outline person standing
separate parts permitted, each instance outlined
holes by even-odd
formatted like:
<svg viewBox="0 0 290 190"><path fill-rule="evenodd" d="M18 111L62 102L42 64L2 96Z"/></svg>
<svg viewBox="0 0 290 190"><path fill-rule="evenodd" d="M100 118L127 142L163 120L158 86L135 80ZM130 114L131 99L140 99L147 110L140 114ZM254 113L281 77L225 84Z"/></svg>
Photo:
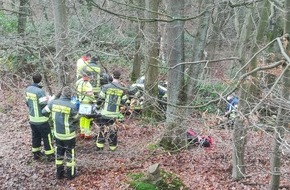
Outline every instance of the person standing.
<svg viewBox="0 0 290 190"><path fill-rule="evenodd" d="M38 84L42 81L42 77L39 73L35 73L32 78L34 82L26 88L26 103L28 107L29 111L29 122L31 127L32 135L32 151L34 160L39 160L43 155L41 145L42 140L45 152L44 153L48 161L54 161L54 150L52 140L51 129L48 120L50 119L42 114L42 110L47 104L48 98L42 88L43 87Z"/></svg>
<svg viewBox="0 0 290 190"><path fill-rule="evenodd" d="M66 177L69 179L73 179L76 175L76 157L75 153L76 137L76 128L77 128L75 124L78 120L78 111L76 105L71 102L72 92L71 87L65 86L62 90L60 98L55 100L50 101L46 107L42 111L42 113L47 115L51 113L51 115L54 127L54 133L56 141L56 176L58 180L64 178L65 171L64 160L66 156Z"/></svg>
<svg viewBox="0 0 290 190"><path fill-rule="evenodd" d="M86 73L91 73L91 78L90 82L93 88L93 90L94 96L97 101L96 108L99 109L100 109L102 101L98 98L101 88L101 86L107 84L112 81L112 79L105 71L105 69L102 69L99 63L98 63L99 61L97 57L92 57L90 63L83 68L83 72Z"/></svg>
<svg viewBox="0 0 290 190"><path fill-rule="evenodd" d="M92 80L91 78L90 82L93 88L93 92L95 97L98 97L99 91L100 93L101 79L101 69L99 65L97 63L98 59L96 57L92 57L89 64L83 67L83 72L86 73L91 73Z"/></svg>
<svg viewBox="0 0 290 190"><path fill-rule="evenodd" d="M233 95L229 95L227 98L226 110L225 115L225 116L229 116L228 117L233 119L234 118L236 117L236 112L238 105L238 101L239 101L237 97Z"/></svg>
<svg viewBox="0 0 290 190"><path fill-rule="evenodd" d="M86 53L86 54L81 57L81 58L77 60L76 70L76 74L77 80L81 78L82 76L82 71L85 66L89 64L91 58L91 54L90 53Z"/></svg>
<svg viewBox="0 0 290 190"><path fill-rule="evenodd" d="M91 73L86 72L88 73L83 72L82 74L82 78L77 81L76 84L77 93L77 97L80 103L80 108L82 105L92 105L95 100L94 94L93 91L93 87L90 82L91 77ZM90 115L82 115L80 118L80 136L81 138L90 139L92 138L92 132L90 126L93 119L93 118L90 117Z"/></svg>
<svg viewBox="0 0 290 190"><path fill-rule="evenodd" d="M126 101L126 95L124 95L124 91L125 91L124 87L121 85L119 81L121 74L119 71L114 71L113 74L113 81L110 83L103 86L100 92L99 97L103 99L104 99L104 106L101 110L101 118L98 119L97 122L99 124L100 128L96 142L97 150L103 150L104 148L105 140L108 133L109 136L109 150L113 151L117 149L117 129L114 125L115 121L118 119L122 120L124 116L120 112L120 105L125 103Z"/></svg>

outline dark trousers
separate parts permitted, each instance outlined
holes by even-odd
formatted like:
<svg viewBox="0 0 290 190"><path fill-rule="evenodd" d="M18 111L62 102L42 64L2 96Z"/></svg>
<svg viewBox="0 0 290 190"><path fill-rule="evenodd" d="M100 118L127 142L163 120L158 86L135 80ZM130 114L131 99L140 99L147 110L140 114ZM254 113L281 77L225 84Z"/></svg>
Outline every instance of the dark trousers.
<svg viewBox="0 0 290 190"><path fill-rule="evenodd" d="M106 119L102 118L97 121L99 122L97 122L100 127L100 132L99 132L96 144L97 144L97 147L102 148L104 147L105 141L108 134L109 136L108 138L110 149L113 150L116 148L117 144L117 128L113 128L112 124L113 125L115 121L114 119ZM104 128L109 127L106 129Z"/></svg>
<svg viewBox="0 0 290 190"><path fill-rule="evenodd" d="M74 138L70 140L64 140L56 139L56 160L57 174L57 178L62 178L64 175L65 171L64 162L65 157L66 159L66 175L68 179L72 179L75 177L76 173L76 169L75 164L76 166L75 153L76 139Z"/></svg>
<svg viewBox="0 0 290 190"><path fill-rule="evenodd" d="M54 151L52 143L52 138L50 126L48 122L44 122L46 123L38 124L34 124L30 123L31 128L32 132L32 150L33 154L37 154L40 153L41 149L41 142L43 139L43 144L45 152L46 155L50 155L54 154Z"/></svg>

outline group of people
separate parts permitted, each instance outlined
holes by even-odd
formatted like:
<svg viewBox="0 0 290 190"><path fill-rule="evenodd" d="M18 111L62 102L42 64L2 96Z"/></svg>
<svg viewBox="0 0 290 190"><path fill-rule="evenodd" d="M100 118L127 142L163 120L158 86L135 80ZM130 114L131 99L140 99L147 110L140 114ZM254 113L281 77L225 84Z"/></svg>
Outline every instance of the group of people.
<svg viewBox="0 0 290 190"><path fill-rule="evenodd" d="M99 65L97 57L93 57L88 53L77 60L76 71L76 84L72 87L66 86L62 88L60 97L53 99L47 96L40 83L43 80L41 74L35 73L32 77L33 83L26 88L26 101L29 111L29 119L32 132L32 147L33 159L38 160L44 158L48 161L55 161L56 167L56 175L57 179L61 179L65 177L72 180L76 175L76 159L75 150L77 133L79 128L79 137L86 139L92 139L91 122L94 120L99 126L96 143L96 150L101 152L105 147L106 138L108 139L109 151L115 151L118 146L116 121L123 119L123 114L121 113L120 106L128 103L128 94L142 101L143 96L139 94L144 88L144 77L126 89L120 82L121 73L117 70L113 71L111 76ZM234 112L237 101L234 97L229 97L227 110L231 117ZM158 88L160 97L165 98L167 93L167 89L159 84ZM44 153L42 151L41 143L43 143ZM138 109L135 104L135 109ZM54 149L54 142L56 146Z"/></svg>
<svg viewBox="0 0 290 190"><path fill-rule="evenodd" d="M121 85L119 81L121 74L118 70L114 71L111 76L102 71L101 67L97 64L97 58L86 54L77 61L77 81L74 87L64 86L59 97L52 99L47 95L40 84L42 77L40 73L35 73L32 77L33 83L26 88L26 101L29 111L29 119L32 132L32 148L33 158L37 160L45 158L48 161L55 161L56 167L56 175L57 179L61 179L65 177L72 180L76 175L76 157L75 153L76 139L79 127L79 134L81 138L89 139L92 138L92 132L90 126L94 119L100 128L96 142L96 150L99 151L104 149L107 136L108 136L109 148L110 151L115 151L118 145L117 138L117 129L115 125L116 120L121 120L123 116L120 111L120 105L126 102L125 88ZM44 148L44 154L43 154L41 145L42 141ZM81 112L85 109L89 109L89 112ZM56 147L54 150L54 141ZM78 101L71 101L75 99ZM51 128L50 123L53 125Z"/></svg>

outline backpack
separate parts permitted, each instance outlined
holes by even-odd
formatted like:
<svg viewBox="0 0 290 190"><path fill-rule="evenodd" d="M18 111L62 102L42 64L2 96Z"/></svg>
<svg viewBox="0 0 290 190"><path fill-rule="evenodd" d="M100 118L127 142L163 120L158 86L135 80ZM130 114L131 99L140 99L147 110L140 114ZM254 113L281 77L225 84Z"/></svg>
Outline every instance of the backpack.
<svg viewBox="0 0 290 190"><path fill-rule="evenodd" d="M191 144L192 144L204 147L211 147L213 144L213 138L210 136L200 135L192 129L189 129L187 132L187 141Z"/></svg>

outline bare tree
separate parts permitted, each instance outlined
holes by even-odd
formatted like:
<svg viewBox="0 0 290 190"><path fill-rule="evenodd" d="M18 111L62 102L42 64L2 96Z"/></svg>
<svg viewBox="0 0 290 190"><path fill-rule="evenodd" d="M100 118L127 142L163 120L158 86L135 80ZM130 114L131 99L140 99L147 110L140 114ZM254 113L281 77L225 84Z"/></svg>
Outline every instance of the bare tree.
<svg viewBox="0 0 290 190"><path fill-rule="evenodd" d="M232 172L232 177L237 180L241 179L241 178L245 177L245 162L244 157L246 141L246 133L245 122L244 124L245 119L243 115L239 115L236 119L234 124L233 139L233 152L232 163L233 167ZM238 55L240 58L241 65L245 63L247 58L246 54L247 50L247 46L249 43L249 38L251 30L252 23L251 18L252 9L247 9L247 13L244 22L239 38ZM243 83L239 91L239 110L241 110L241 113L245 114L247 109L248 113L249 111L247 100L247 97L249 97L249 93L248 90L249 84ZM246 73L246 69L243 69L242 73Z"/></svg>
<svg viewBox="0 0 290 190"><path fill-rule="evenodd" d="M144 115L147 116L151 118L156 118L158 115L156 111L156 105L158 94L158 76L159 72L158 69L158 65L159 45L158 22L147 22L145 27L145 38L147 51L146 64L145 79L146 77L145 84L145 91L147 92L146 101L146 107L144 110ZM160 1L158 0L147 0L146 3L146 9L150 11L146 11L146 17L154 19L158 18L158 9Z"/></svg>
<svg viewBox="0 0 290 190"><path fill-rule="evenodd" d="M208 6L208 2L203 0L199 0L199 6L201 10L199 11L203 11L205 8L205 13L199 18L199 22L198 24L199 26L196 33L195 38L193 49L193 55L192 60L193 62L202 60L204 57L204 51L206 43L207 38L207 34L209 26L210 16L210 9L206 7ZM194 97L197 84L198 84L198 80L202 72L202 63L198 63L196 64L191 64L189 67L187 79L186 90L186 94L188 95L187 99L187 103L190 104L192 101Z"/></svg>
<svg viewBox="0 0 290 190"><path fill-rule="evenodd" d="M277 123L276 127L274 131L274 137L272 149L271 162L271 177L269 185L269 189L274 190L278 190L279 188L281 172L281 151L280 147L283 141L285 130L288 126L289 118L289 112L285 106L285 102L284 101L279 103L279 110L277 118ZM290 93L289 91L290 85L290 78L289 59L290 51L289 40L289 36L290 26L290 0L286 0L285 3L285 13L284 32L285 34L283 39L284 44L283 45L285 49L287 54L285 59L284 70L282 94L282 100L289 101L289 97Z"/></svg>
<svg viewBox="0 0 290 190"><path fill-rule="evenodd" d="M184 119L185 109L179 106L184 104L184 92L182 87L184 86L184 65L178 65L183 59L183 43L184 21L177 20L166 24L168 25L166 27L165 42L165 46L167 54L167 59L169 70L167 78L168 78L168 102L166 114L166 129L160 143L162 146L170 150L175 150L180 148L184 148L186 144L186 125L184 125ZM184 0L165 0L166 4L168 7L168 13L174 18L179 18L183 16L184 12Z"/></svg>
<svg viewBox="0 0 290 190"><path fill-rule="evenodd" d="M67 42L67 30L68 32L67 25L67 17L65 0L55 0L53 1L54 9L54 15L55 33L55 37L56 55L55 59L57 64L57 69L56 67L58 82L58 87L61 87L65 85L68 81L66 81L67 76L66 78L67 72L66 74L67 69L65 68L69 65L66 64L67 60L66 56L67 52L68 45Z"/></svg>
<svg viewBox="0 0 290 190"><path fill-rule="evenodd" d="M255 98L259 98L259 90L257 86L258 76L257 72L253 72L250 79L244 82L239 90L239 109L241 114L236 120L234 125L233 138L234 143L233 152L233 164L232 177L235 179L240 179L245 177L245 162L244 157L246 141L247 122L246 121L249 114L255 102ZM239 36L240 37L238 54L241 59L242 73L243 74L253 70L258 67L258 62L257 55L252 53L253 51L255 53L259 50L264 38L264 32L267 26L269 7L270 3L268 1L264 1L263 7L257 29L255 39L255 43L251 43L250 39L251 39L250 35L252 30L253 22L251 14L255 9L254 8L246 10L248 11L247 15L245 19L244 25ZM244 65L247 58L246 55L251 53L254 55L248 65ZM248 49L252 49L252 51L248 53Z"/></svg>
<svg viewBox="0 0 290 190"><path fill-rule="evenodd" d="M29 4L29 0L20 0L19 12L18 21L18 33L22 36L26 35L25 34L25 31L26 27L27 19Z"/></svg>
<svg viewBox="0 0 290 190"><path fill-rule="evenodd" d="M136 79L140 77L142 60L141 47L141 43L143 39L143 34L144 22L135 22L136 31L135 44L135 48L133 66L132 70L131 79L132 81L136 81ZM135 0L136 4L139 8L144 8L144 1L142 0ZM137 18L141 18L144 17L144 11L139 9L135 12L137 12Z"/></svg>

